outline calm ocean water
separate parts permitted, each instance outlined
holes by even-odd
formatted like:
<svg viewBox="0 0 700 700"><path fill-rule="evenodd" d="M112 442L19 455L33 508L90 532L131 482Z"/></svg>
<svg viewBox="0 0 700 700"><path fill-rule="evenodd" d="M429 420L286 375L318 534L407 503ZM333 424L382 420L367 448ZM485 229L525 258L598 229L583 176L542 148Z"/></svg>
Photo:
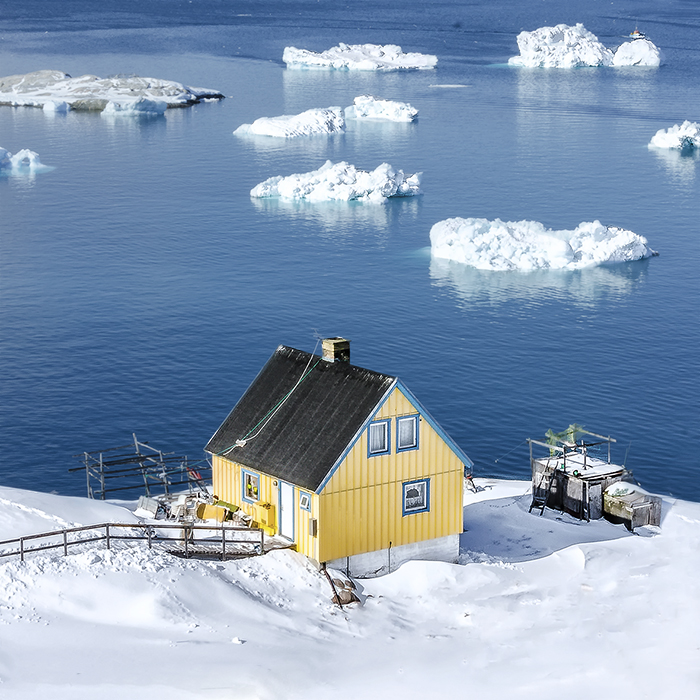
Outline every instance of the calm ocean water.
<svg viewBox="0 0 700 700"><path fill-rule="evenodd" d="M279 343L313 351L317 334L350 337L353 363L400 376L475 462L475 475L529 478L527 439L575 422L618 439L613 457L631 467L644 487L700 501L699 297L699 159L649 151L646 144L658 129L700 117L700 3L682 0L538 2L445 0L425 6L395 2L118 0L103 8L90 0L0 2L0 7L0 75L55 67L73 75L126 73L165 78L224 91L228 99L145 121L111 121L94 114L46 115L41 110L0 108L0 145L12 152L29 147L56 170L30 178L0 178L0 482L6 485L83 495L85 479L66 470L79 464L70 455L128 442L132 432L156 446L195 457ZM537 220L557 229L596 219L641 233L661 256L643 262L571 272L487 273L430 259L429 232L433 223L452 216ZM423 176L423 196L382 206L359 204L294 205L250 200L249 190L268 176L313 170L329 159L372 169L383 161ZM637 25L665 52L666 64L659 69L516 70L502 65L517 52L516 33L559 22L582 22L610 47ZM261 116L297 113L312 107L346 106L363 93L411 102L421 112L416 124L350 124L345 135L282 142L238 139L231 131ZM438 54L437 70L414 73L362 74L285 70L281 57L285 45L321 50L340 43L399 43L405 50Z"/></svg>

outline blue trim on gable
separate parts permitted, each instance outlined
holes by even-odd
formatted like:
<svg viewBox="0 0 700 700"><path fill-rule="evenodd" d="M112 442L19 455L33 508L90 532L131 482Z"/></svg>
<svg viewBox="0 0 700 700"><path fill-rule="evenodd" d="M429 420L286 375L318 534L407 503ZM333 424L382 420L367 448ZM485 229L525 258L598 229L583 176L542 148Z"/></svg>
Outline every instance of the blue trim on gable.
<svg viewBox="0 0 700 700"><path fill-rule="evenodd" d="M397 388L401 390L411 402L418 409L419 413L431 426L466 466L473 467L474 463L465 453L440 426L430 414L422 405L409 389L403 384L401 380L397 380Z"/></svg>

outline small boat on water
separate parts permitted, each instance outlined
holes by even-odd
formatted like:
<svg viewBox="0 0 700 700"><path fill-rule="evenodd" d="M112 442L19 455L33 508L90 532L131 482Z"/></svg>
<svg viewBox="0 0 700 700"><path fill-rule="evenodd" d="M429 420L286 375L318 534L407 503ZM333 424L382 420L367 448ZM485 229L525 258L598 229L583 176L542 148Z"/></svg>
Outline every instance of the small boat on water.
<svg viewBox="0 0 700 700"><path fill-rule="evenodd" d="M647 38L645 34L644 33L639 31L637 27L635 27L635 28L628 36L629 38L636 39L643 39Z"/></svg>

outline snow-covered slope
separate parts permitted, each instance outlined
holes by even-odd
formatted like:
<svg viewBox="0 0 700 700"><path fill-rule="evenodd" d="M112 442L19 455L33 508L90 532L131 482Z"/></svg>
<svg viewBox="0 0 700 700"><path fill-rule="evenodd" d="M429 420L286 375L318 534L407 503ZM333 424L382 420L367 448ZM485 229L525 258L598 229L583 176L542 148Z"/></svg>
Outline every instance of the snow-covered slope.
<svg viewBox="0 0 700 700"><path fill-rule="evenodd" d="M334 164L328 160L324 165L317 170L306 173L272 177L253 188L250 194L254 198L277 197L289 200L304 200L317 202L339 200L344 201L357 200L375 202L382 202L391 197L405 197L420 194L420 173L407 176L402 170L395 169L385 162L372 171L359 170L352 165L344 162Z"/></svg>
<svg viewBox="0 0 700 700"><path fill-rule="evenodd" d="M438 61L437 56L417 53L404 53L399 45L376 45L372 44L350 45L341 43L321 53L294 47L285 47L283 54L283 60L288 68L313 68L370 71L413 70L433 69Z"/></svg>
<svg viewBox="0 0 700 700"><path fill-rule="evenodd" d="M237 128L233 133L237 135L259 135L288 138L318 134L330 134L345 131L345 119L342 107L330 107L326 108L311 109L297 115L285 115L276 117L262 118L257 119L251 124L244 124Z"/></svg>
<svg viewBox="0 0 700 700"><path fill-rule="evenodd" d="M345 109L345 116L349 119L373 119L403 122L409 122L415 120L418 114L418 110L408 103L379 99L369 95L363 95L354 98L354 105L350 106Z"/></svg>
<svg viewBox="0 0 700 700"><path fill-rule="evenodd" d="M263 557L226 562L183 560L140 545L96 544L63 558L61 550L29 556L26 561L0 559L0 696L5 700L144 700L162 696L170 700L311 699L478 697L499 700L555 700L596 696L623 697L634 691L639 698L694 697L700 682L700 504L665 498L662 529L631 535L624 527L603 521L584 523L548 510L543 517L529 513L529 482L476 479L479 493L466 492L460 564L413 561L385 577L356 582L362 603L341 610L331 604L328 581L301 556L291 551L276 551ZM133 518L122 506L0 487L0 539L80 523Z"/></svg>
<svg viewBox="0 0 700 700"><path fill-rule="evenodd" d="M517 38L520 55L510 58L508 64L524 67L564 68L607 66L658 66L661 62L661 52L649 39L639 39L624 43L615 51L605 47L594 34L579 23L572 27L564 24L542 27L533 31L522 31Z"/></svg>
<svg viewBox="0 0 700 700"><path fill-rule="evenodd" d="M206 99L220 99L224 97L222 93L210 89L189 87L177 82L136 76L102 78L92 75L85 75L74 78L60 71L42 70L31 73L0 78L0 105L45 107L53 111L67 109L102 111L110 102L127 106L144 99L156 103L164 102L169 107L179 107L191 105Z"/></svg>
<svg viewBox="0 0 700 700"><path fill-rule="evenodd" d="M700 124L686 120L680 125L677 124L667 129L660 129L652 138L648 145L655 148L674 149L685 151L700 148Z"/></svg>
<svg viewBox="0 0 700 700"><path fill-rule="evenodd" d="M449 259L485 270L579 269L596 265L629 261L650 257L657 254L648 246L646 238L623 228L603 226L599 221L581 223L573 230L554 230L545 228L543 224L534 221L504 222L499 219L491 220L477 218L452 218L435 223L430 232L432 256Z"/></svg>

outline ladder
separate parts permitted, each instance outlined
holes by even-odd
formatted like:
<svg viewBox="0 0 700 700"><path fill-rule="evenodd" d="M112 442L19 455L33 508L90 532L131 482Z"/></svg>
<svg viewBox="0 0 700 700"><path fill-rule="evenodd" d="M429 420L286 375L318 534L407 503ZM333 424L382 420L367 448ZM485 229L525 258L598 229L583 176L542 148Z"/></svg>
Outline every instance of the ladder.
<svg viewBox="0 0 700 700"><path fill-rule="evenodd" d="M537 488L533 493L533 498L529 510L530 513L535 508L540 508L540 516L543 515L546 506L556 477L556 465L551 471L549 475L543 474L541 479ZM546 479L547 481L547 485L542 494L542 486Z"/></svg>

